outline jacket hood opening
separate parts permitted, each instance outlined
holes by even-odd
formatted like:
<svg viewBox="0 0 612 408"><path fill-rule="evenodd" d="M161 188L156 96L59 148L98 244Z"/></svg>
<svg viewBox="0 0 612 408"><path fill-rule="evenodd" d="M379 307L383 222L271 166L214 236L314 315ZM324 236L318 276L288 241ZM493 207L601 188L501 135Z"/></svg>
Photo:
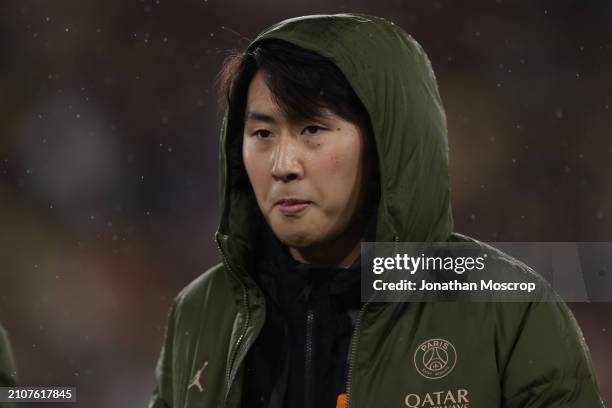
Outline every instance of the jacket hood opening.
<svg viewBox="0 0 612 408"><path fill-rule="evenodd" d="M446 241L452 233L453 225L450 201L448 169L448 147L446 118L431 63L420 45L408 34L391 22L381 18L359 14L335 14L306 16L284 20L267 28L252 41L246 50L250 50L260 41L271 39L283 40L326 57L339 68L369 113L377 155L380 193L376 214L375 241L380 242L403 241L417 242ZM262 216L242 162L242 118L229 108L225 113L221 132L220 153L220 179L221 217L216 237L230 257L240 259L235 266L240 269L247 264Z"/></svg>

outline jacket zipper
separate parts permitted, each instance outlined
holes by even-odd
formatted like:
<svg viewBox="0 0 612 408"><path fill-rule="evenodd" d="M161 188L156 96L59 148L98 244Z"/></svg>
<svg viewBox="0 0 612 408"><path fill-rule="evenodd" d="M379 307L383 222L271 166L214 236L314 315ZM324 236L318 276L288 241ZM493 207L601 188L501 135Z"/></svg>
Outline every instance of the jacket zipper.
<svg viewBox="0 0 612 408"><path fill-rule="evenodd" d="M347 377L346 394L347 392L347 401L346 408L349 408L351 403L351 387L353 371L354 362L356 355L357 351L358 339L359 328L361 321L362 316L367 307L371 303L367 302L360 310L357 317L353 334L351 342L351 350L349 362L349 367Z"/></svg>
<svg viewBox="0 0 612 408"><path fill-rule="evenodd" d="M305 402L305 408L311 408L311 404L312 392L311 388L312 380L311 382L312 360L313 344L312 344L314 321L314 312L312 309L308 309L307 314L306 329L305 372L305 386L304 390Z"/></svg>
<svg viewBox="0 0 612 408"><path fill-rule="evenodd" d="M248 292L245 285L241 282L240 282L243 294L243 306L245 310L245 322L242 331L231 352L229 364L226 369L226 379L227 385L224 404L226 406L232 384L231 373L237 353L244 338L250 321L250 310L248 306L249 305ZM218 238L215 238L217 246L221 254L224 264L232 274L233 272L225 254L222 248Z"/></svg>
<svg viewBox="0 0 612 408"><path fill-rule="evenodd" d="M347 400L346 408L350 408L351 404L351 390L354 362L356 357L359 340L359 327L361 322L362 316L367 308L371 302L372 296L363 306L360 310L357 317L351 341L351 349L347 379L346 390L347 396ZM399 241L399 237L396 235L394 235L393 240L396 245Z"/></svg>
<svg viewBox="0 0 612 408"><path fill-rule="evenodd" d="M226 372L227 388L225 398L225 404L227 404L227 400L229 396L231 385L231 373L235 359L240 346L246 334L247 329L250 322L250 316L248 292L244 284L240 282L243 292L243 306L246 312L245 323L242 331L232 350L229 363ZM346 389L347 389L347 408L350 408L351 402L351 387L353 367L357 352L359 328L362 316L370 303L368 300L360 310L357 317L351 343L351 349ZM308 310L307 331L307 374L310 368L310 361L311 357L308 352L312 353L312 323L314 319L314 311ZM224 264L232 274L233 272L217 237L216 240L217 246L221 254ZM398 236L394 236L394 241L396 244L399 240ZM306 381L309 381L307 376Z"/></svg>

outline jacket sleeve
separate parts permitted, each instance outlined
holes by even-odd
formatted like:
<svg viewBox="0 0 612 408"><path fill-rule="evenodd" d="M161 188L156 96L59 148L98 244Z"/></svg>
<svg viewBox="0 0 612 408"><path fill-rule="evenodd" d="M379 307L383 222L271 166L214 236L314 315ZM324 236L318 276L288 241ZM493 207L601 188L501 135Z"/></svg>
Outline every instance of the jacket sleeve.
<svg viewBox="0 0 612 408"><path fill-rule="evenodd" d="M155 374L156 382L154 390L148 406L148 408L173 408L173 352L175 324L176 299L169 311L164 338L160 354L156 365Z"/></svg>
<svg viewBox="0 0 612 408"><path fill-rule="evenodd" d="M600 397L588 349L580 329L572 313L564 302L557 297L555 302L530 303L525 313L511 353L502 376L503 408L600 408L604 406Z"/></svg>
<svg viewBox="0 0 612 408"><path fill-rule="evenodd" d="M16 370L11 347L7 334L4 328L0 325L0 386L5 387L12 387L16 385Z"/></svg>
<svg viewBox="0 0 612 408"><path fill-rule="evenodd" d="M8 336L4 328L0 324L0 387L12 387L16 386L16 369ZM0 404L4 408L12 408L16 406L12 403L5 403Z"/></svg>

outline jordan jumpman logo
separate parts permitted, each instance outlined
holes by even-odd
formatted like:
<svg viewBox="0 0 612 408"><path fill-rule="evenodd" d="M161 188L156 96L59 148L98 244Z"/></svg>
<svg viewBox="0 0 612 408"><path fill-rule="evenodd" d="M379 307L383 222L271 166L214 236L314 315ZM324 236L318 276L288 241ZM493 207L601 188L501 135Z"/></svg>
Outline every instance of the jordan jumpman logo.
<svg viewBox="0 0 612 408"><path fill-rule="evenodd" d="M205 361L203 366L196 372L187 389L187 390L192 389L190 388L194 386L197 387L200 392L203 392L203 388L200 382L200 379L203 372L207 366L209 361Z"/></svg>

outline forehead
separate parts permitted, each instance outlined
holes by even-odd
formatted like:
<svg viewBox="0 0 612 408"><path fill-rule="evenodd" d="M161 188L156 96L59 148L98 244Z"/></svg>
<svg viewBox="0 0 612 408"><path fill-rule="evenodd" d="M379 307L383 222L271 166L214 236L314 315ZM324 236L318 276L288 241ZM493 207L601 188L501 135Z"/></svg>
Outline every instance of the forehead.
<svg viewBox="0 0 612 408"><path fill-rule="evenodd" d="M265 75L270 75L260 70L254 76L249 85L248 90L247 101L244 118L245 122L261 121L270 123L283 120L289 121L300 122L308 120L341 120L341 118L328 108L320 107L316 107L313 116L309 117L294 115L290 115L280 107L265 80Z"/></svg>
<svg viewBox="0 0 612 408"><path fill-rule="evenodd" d="M264 75L270 75L265 73L261 70L258 70L251 80L248 89L247 104L256 103L266 102L273 103L273 96L271 91L266 82Z"/></svg>
<svg viewBox="0 0 612 408"><path fill-rule="evenodd" d="M245 119L249 118L249 112L260 112L268 114L280 114L281 110L279 106L275 101L272 93L265 81L264 76L265 75L262 71L258 71L254 76L249 85L248 89L246 110L245 115Z"/></svg>

